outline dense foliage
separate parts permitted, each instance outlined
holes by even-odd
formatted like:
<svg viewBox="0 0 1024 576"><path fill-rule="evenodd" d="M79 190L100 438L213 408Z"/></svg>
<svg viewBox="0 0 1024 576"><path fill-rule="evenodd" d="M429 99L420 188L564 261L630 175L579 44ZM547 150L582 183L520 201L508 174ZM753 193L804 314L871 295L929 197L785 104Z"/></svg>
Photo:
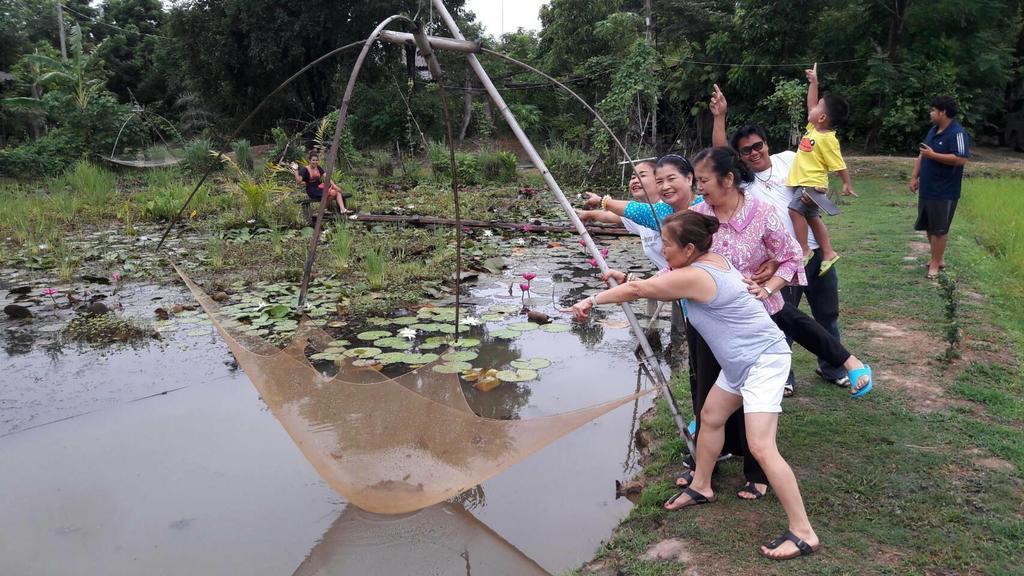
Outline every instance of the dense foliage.
<svg viewBox="0 0 1024 576"><path fill-rule="evenodd" d="M785 146L803 123L803 67L818 60L824 89L846 96L852 104L852 120L841 136L848 147L908 152L926 128L929 98L941 93L954 95L962 105L964 123L977 139L995 141L1021 92L1022 2L1012 0L794 0L780 3L738 0L552 0L541 9L542 30L485 38L486 44L562 79L600 112L627 147L642 154L707 145L711 122L706 106L712 83L718 83L730 98L730 122L761 121L777 145ZM336 47L363 39L384 17L398 12L430 19L427 0L273 2L265 0L190 0L174 3L146 0L65 1L68 60L59 54L54 5L48 0L0 0L0 69L11 74L0 81L0 172L22 176L24 160L40 153L45 167L58 169L83 154L108 155L123 124L119 147L129 151L155 144L158 136L178 141L205 137L215 146L227 148L224 137L276 86L299 68ZM437 85L404 48L380 44L373 48L353 99L348 146L419 149L446 138ZM484 54L481 58L527 132L543 144L565 144L595 157L617 154L614 146L580 104L507 61ZM288 157L311 145L322 119L337 109L356 49L322 63L278 95L241 136L255 144L275 144ZM458 142L509 137L508 129L459 55L441 53ZM481 37L481 29L460 0L448 1L468 37ZM431 34L448 35L436 18L426 24ZM60 143L67 143L67 158L61 158Z"/></svg>

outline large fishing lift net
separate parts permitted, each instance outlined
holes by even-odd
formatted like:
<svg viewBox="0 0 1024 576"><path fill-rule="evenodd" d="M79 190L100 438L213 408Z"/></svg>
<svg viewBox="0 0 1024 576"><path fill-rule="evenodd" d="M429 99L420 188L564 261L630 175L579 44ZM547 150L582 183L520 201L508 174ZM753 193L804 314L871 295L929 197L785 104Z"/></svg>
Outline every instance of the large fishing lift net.
<svg viewBox="0 0 1024 576"><path fill-rule="evenodd" d="M325 376L310 364L305 354L307 347L321 351L333 338L304 318L291 344L280 350L260 338L243 334L244 325L219 313L219 306L180 269L176 269L272 412L327 483L351 503L372 513L391 514L414 511L449 499L495 475L570 432L645 393L636 394L567 413L529 420L496 420L476 416L468 405L458 375L435 373L432 363L391 379L373 370L343 364L335 377Z"/></svg>

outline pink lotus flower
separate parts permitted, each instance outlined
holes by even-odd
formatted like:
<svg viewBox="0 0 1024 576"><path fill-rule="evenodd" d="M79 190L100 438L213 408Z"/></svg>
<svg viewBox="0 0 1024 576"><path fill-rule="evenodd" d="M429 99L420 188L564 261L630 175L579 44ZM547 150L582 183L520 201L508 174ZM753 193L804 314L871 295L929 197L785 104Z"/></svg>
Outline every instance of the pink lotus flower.
<svg viewBox="0 0 1024 576"><path fill-rule="evenodd" d="M117 283L121 281L122 277L121 273L119 272L114 272L112 275L112 280Z"/></svg>
<svg viewBox="0 0 1024 576"><path fill-rule="evenodd" d="M578 242L581 247L585 247L586 244L585 243L584 239L580 238Z"/></svg>
<svg viewBox="0 0 1024 576"><path fill-rule="evenodd" d="M536 278L537 274L530 272L522 274L524 275L521 276L529 282L533 282L531 281Z"/></svg>
<svg viewBox="0 0 1024 576"><path fill-rule="evenodd" d="M599 252L603 258L607 258L609 251L607 248L600 248Z"/></svg>
<svg viewBox="0 0 1024 576"><path fill-rule="evenodd" d="M591 258L587 261L589 262L591 266L596 268L599 266L597 260L593 258Z"/></svg>
<svg viewBox="0 0 1024 576"><path fill-rule="evenodd" d="M524 224L526 225L522 226L522 231L525 232L529 232L533 231L533 226L530 224Z"/></svg>
<svg viewBox="0 0 1024 576"><path fill-rule="evenodd" d="M50 297L52 301L55 309L57 305L56 301L54 297L58 292L57 290L51 287L52 288L47 288L42 291L42 294Z"/></svg>
<svg viewBox="0 0 1024 576"><path fill-rule="evenodd" d="M522 292L528 292L530 288L529 284L524 283L520 283L519 286Z"/></svg>

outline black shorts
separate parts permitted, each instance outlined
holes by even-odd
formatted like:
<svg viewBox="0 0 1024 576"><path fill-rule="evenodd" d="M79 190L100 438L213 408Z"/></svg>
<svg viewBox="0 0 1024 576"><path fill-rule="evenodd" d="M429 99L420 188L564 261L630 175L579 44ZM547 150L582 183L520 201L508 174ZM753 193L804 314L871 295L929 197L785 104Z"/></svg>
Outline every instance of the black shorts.
<svg viewBox="0 0 1024 576"><path fill-rule="evenodd" d="M926 231L929 235L942 236L948 234L955 212L958 201L957 199L933 199L919 198L918 216L914 228L919 231Z"/></svg>

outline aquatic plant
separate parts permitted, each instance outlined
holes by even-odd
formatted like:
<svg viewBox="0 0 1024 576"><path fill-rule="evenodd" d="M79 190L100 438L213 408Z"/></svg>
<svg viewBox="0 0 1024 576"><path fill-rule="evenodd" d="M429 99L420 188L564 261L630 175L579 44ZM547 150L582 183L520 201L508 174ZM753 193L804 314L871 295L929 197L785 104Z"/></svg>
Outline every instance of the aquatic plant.
<svg viewBox="0 0 1024 576"><path fill-rule="evenodd" d="M254 167L254 160L252 152L252 147L250 143L247 139L240 139L231 143L232 150L235 156L235 161L243 170L252 171Z"/></svg>
<svg viewBox="0 0 1024 576"><path fill-rule="evenodd" d="M385 276L384 259L383 255L375 248L368 248L363 254L363 260L365 265L367 280L372 290L377 291L383 289Z"/></svg>
<svg viewBox="0 0 1024 576"><path fill-rule="evenodd" d="M206 246L207 257L211 267L215 269L223 268L225 263L225 241L219 238L210 238Z"/></svg>
<svg viewBox="0 0 1024 576"><path fill-rule="evenodd" d="M347 268L350 257L353 238L351 233L348 228L343 222L339 222L332 230L330 248L335 260L336 267L341 268Z"/></svg>
<svg viewBox="0 0 1024 576"><path fill-rule="evenodd" d="M148 337L153 333L152 328L135 319L119 317L108 313L109 314L77 316L70 321L63 331L64 336L70 340L98 344L133 341Z"/></svg>
<svg viewBox="0 0 1024 576"><path fill-rule="evenodd" d="M279 227L275 227L270 230L269 238L272 250L275 256L280 257L283 255L283 247L284 233Z"/></svg>
<svg viewBox="0 0 1024 576"><path fill-rule="evenodd" d="M103 213L113 205L113 201L116 194L116 177L112 172L96 166L84 159L75 164L71 170L63 176L63 181L71 190L73 194L78 196L90 210Z"/></svg>

